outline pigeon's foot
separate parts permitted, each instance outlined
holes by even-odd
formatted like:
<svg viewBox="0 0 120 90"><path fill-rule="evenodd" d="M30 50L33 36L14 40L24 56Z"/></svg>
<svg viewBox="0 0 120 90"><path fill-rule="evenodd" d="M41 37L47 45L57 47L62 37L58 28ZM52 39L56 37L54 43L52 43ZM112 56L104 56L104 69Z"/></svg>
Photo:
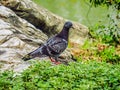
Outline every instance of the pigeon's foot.
<svg viewBox="0 0 120 90"><path fill-rule="evenodd" d="M50 57L49 57L51 61L52 62L56 62L56 60Z"/></svg>
<svg viewBox="0 0 120 90"><path fill-rule="evenodd" d="M57 61L54 59L50 57L49 57L51 61L52 62L56 65L58 65L62 63L58 61Z"/></svg>
<svg viewBox="0 0 120 90"><path fill-rule="evenodd" d="M54 64L58 65L62 63L60 62L54 62Z"/></svg>

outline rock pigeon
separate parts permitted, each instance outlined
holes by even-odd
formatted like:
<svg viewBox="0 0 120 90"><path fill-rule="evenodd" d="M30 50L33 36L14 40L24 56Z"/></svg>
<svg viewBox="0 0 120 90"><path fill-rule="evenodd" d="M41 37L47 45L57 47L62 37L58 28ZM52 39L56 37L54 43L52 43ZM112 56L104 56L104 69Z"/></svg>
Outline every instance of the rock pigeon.
<svg viewBox="0 0 120 90"><path fill-rule="evenodd" d="M36 57L43 57L48 56L52 62L54 62L56 64L60 64L60 61L59 63L57 59L61 53L67 48L68 44L69 31L70 27L71 29L73 25L72 22L68 21L66 22L65 23L61 32L53 37L47 40L48 41L35 50L24 56L22 59L25 61L29 60Z"/></svg>

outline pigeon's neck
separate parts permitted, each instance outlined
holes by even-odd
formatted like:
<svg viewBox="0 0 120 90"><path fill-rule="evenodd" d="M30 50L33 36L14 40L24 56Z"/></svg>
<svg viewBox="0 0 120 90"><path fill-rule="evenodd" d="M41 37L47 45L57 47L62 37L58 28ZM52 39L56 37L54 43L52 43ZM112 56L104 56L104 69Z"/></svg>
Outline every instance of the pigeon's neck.
<svg viewBox="0 0 120 90"><path fill-rule="evenodd" d="M69 34L69 28L66 28L64 27L61 32L56 36L59 37L60 37L66 40L68 40Z"/></svg>

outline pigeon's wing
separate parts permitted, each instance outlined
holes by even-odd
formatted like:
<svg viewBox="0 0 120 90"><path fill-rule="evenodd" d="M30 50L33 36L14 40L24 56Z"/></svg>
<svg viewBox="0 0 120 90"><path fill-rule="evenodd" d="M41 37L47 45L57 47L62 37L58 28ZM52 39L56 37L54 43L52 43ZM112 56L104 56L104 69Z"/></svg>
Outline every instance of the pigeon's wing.
<svg viewBox="0 0 120 90"><path fill-rule="evenodd" d="M56 37L49 39L46 44L47 44L47 50L50 55L58 55L62 53L66 48L68 44L68 42L64 39Z"/></svg>

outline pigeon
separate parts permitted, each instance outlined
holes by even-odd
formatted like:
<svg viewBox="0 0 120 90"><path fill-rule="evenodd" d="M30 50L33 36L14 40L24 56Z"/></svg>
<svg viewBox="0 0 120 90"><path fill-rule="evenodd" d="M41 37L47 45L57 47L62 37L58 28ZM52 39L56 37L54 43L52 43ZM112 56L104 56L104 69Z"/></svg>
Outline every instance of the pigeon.
<svg viewBox="0 0 120 90"><path fill-rule="evenodd" d="M70 28L73 28L73 26L72 22L69 21L65 22L65 23L63 27L62 31L53 37L47 40L46 43L45 43L35 50L29 53L22 58L25 62L26 61L32 59L36 57L46 57L46 56L50 58L50 60L56 64L60 64L60 62L58 60L59 55L66 49L68 45L68 41L69 33Z"/></svg>

